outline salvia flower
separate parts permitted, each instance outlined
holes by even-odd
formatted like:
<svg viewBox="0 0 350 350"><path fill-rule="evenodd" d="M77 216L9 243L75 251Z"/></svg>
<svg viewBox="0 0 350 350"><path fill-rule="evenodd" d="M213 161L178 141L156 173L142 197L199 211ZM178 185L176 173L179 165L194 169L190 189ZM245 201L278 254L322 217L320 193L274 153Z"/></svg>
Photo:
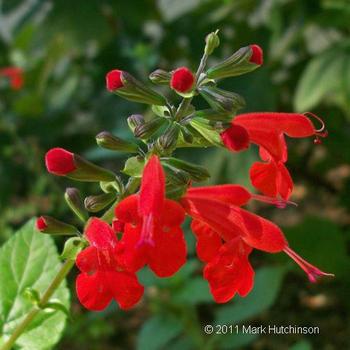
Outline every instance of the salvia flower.
<svg viewBox="0 0 350 350"><path fill-rule="evenodd" d="M287 158L287 147L285 139L285 135L295 138L300 138L314 136L316 140L327 135L325 131L323 122L317 117L312 114L282 113L269 112L257 112L238 115L232 119L231 126L221 133L221 137L222 141L227 148L232 151L239 151L248 148L251 143L259 145L259 152L261 159L265 162L256 162L252 167L250 171L251 180L253 185L266 195L274 197L279 196L288 200L293 188L293 182L285 165ZM322 126L318 131L307 115L310 115L322 122Z"/></svg>
<svg viewBox="0 0 350 350"><path fill-rule="evenodd" d="M193 73L186 67L180 67L173 71L172 74L171 78L170 83L171 88L180 93L187 93L192 90L193 87L195 82L195 77Z"/></svg>
<svg viewBox="0 0 350 350"><path fill-rule="evenodd" d="M116 208L115 213L118 220L118 225L120 228L120 222L125 223L124 228L124 232L121 241L124 245L124 250L123 255L127 266L136 271L147 264L154 273L160 277L167 277L172 275L179 270L186 260L186 246L183 232L180 226L184 219L185 213L181 206L175 201L165 198L165 177L164 172L158 157L153 155L147 163L144 169L141 184L140 193L128 197L121 201Z"/></svg>
<svg viewBox="0 0 350 350"><path fill-rule="evenodd" d="M87 224L85 231L85 236L90 245L77 256L76 264L80 271L81 271L76 280L76 289L78 298L82 305L90 310L97 311L102 310L108 306L112 300L116 301L122 309L128 309L135 305L143 295L144 289L140 284L135 273L128 270L119 259L119 252L120 244L112 228L105 222L97 218L91 218Z"/></svg>
<svg viewBox="0 0 350 350"><path fill-rule="evenodd" d="M165 105L166 101L164 97L141 82L139 81L127 72L120 70L116 69L107 73L106 78L106 84L107 90L116 94L128 100L136 102L154 105Z"/></svg>
<svg viewBox="0 0 350 350"><path fill-rule="evenodd" d="M263 200L269 202L270 199L250 194L244 187L237 185L219 185L215 186L190 188L180 201L187 214L193 218L191 227L197 239L197 253L200 259L207 264L204 269L204 278L208 280L211 292L216 302L223 303L233 298L236 293L242 296L246 296L253 287L254 273L248 259L252 249L256 249L271 253L275 253L283 251L289 255L307 274L311 282L315 281L318 276L328 275L304 260L291 249L281 230L274 223L240 208L252 199Z"/></svg>
<svg viewBox="0 0 350 350"><path fill-rule="evenodd" d="M115 175L110 171L96 165L84 159L78 155L62 148L53 148L48 151L45 156L45 162L48 172L60 176L66 176L79 181L90 181L94 182L103 181L114 181Z"/></svg>
<svg viewBox="0 0 350 350"><path fill-rule="evenodd" d="M17 67L3 67L5 68L0 68L0 77L3 76L8 78L10 82L10 85L13 90L20 90L23 86L24 81L23 76L23 72L21 68Z"/></svg>

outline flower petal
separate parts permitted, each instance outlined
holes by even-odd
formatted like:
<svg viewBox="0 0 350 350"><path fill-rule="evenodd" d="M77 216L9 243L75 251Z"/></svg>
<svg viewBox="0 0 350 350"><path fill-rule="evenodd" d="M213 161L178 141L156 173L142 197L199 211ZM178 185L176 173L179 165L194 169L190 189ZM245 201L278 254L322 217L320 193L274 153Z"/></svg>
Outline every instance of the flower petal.
<svg viewBox="0 0 350 350"><path fill-rule="evenodd" d="M141 183L139 203L139 212L141 216L147 216L151 214L159 217L161 214L165 196L165 177L163 169L159 159L157 156L153 155L147 163L143 171L142 179Z"/></svg>
<svg viewBox="0 0 350 350"><path fill-rule="evenodd" d="M275 164L276 163L272 161L268 163L255 162L252 166L250 170L250 178L253 186L266 195L272 197L276 197L278 193L277 184L277 174L278 170Z"/></svg>
<svg viewBox="0 0 350 350"><path fill-rule="evenodd" d="M116 206L115 210L115 214L118 219L120 222L137 224L141 222L141 218L138 212L139 195L133 195L128 196L124 199Z"/></svg>
<svg viewBox="0 0 350 350"><path fill-rule="evenodd" d="M191 228L197 239L196 248L197 254L199 259L204 262L209 262L214 259L223 243L221 237L207 225L197 220L193 220L191 224Z"/></svg>
<svg viewBox="0 0 350 350"><path fill-rule="evenodd" d="M106 283L106 277L105 279L106 272L97 272L92 275L86 273L82 273L77 276L76 283L76 290L78 298L81 304L86 308L93 311L100 311L108 306L112 299L112 295Z"/></svg>
<svg viewBox="0 0 350 350"><path fill-rule="evenodd" d="M129 309L135 305L141 298L144 292L144 288L139 282L135 274L134 273L120 272L112 271L114 272L108 272L106 277L108 281L113 297L119 305L121 309Z"/></svg>
<svg viewBox="0 0 350 350"><path fill-rule="evenodd" d="M95 271L99 268L98 263L97 247L89 246L83 250L79 253L76 259L76 264L80 271L82 272L91 273Z"/></svg>
<svg viewBox="0 0 350 350"><path fill-rule="evenodd" d="M250 142L250 140L248 132L243 126L232 123L232 125L220 134L221 138L222 141L227 148L232 151L240 151L249 148Z"/></svg>
<svg viewBox="0 0 350 350"><path fill-rule="evenodd" d="M149 266L156 275L160 277L167 277L171 276L179 270L186 261L187 250L183 232L180 227L173 227L165 232L159 228L156 228L154 235L154 241L155 245L152 247L149 246Z"/></svg>
<svg viewBox="0 0 350 350"><path fill-rule="evenodd" d="M99 249L103 249L104 250L114 248L117 244L118 240L113 230L110 225L98 218L94 217L88 220L88 222L85 228L84 234L91 245Z"/></svg>
<svg viewBox="0 0 350 350"><path fill-rule="evenodd" d="M245 187L238 185L224 184L226 185L221 185L198 187L191 187L187 192L185 196L186 197L206 198L210 198L230 204L240 206L244 205L251 199L251 195Z"/></svg>
<svg viewBox="0 0 350 350"><path fill-rule="evenodd" d="M315 134L315 129L311 121L304 114L290 113L266 112L256 112L252 113L248 113L239 115L234 118L234 122L248 129L272 130L278 133L284 133L291 137L298 138L311 136Z"/></svg>
<svg viewBox="0 0 350 350"><path fill-rule="evenodd" d="M181 205L173 200L165 199L163 210L163 212L161 216L161 221L163 225L169 227L180 226L183 222L185 218L185 212Z"/></svg>

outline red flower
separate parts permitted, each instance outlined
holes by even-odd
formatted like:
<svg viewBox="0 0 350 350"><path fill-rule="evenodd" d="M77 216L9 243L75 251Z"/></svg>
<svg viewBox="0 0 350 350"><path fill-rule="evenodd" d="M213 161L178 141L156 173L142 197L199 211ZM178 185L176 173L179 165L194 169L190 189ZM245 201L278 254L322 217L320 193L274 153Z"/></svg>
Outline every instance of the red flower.
<svg viewBox="0 0 350 350"><path fill-rule="evenodd" d="M263 51L259 45L253 44L254 45L250 45L250 47L252 51L252 55L249 60L249 62L254 63L258 65L262 65L263 63Z"/></svg>
<svg viewBox="0 0 350 350"><path fill-rule="evenodd" d="M165 198L165 178L163 169L157 156L152 156L144 168L141 185L140 193L128 197L121 201L116 208L115 213L119 222L125 222L124 231L121 241L124 245L124 257L126 265L135 271L147 264L158 277L167 277L173 275L186 262L186 246L183 233L180 226L184 219L185 213L181 206L176 202Z"/></svg>
<svg viewBox="0 0 350 350"><path fill-rule="evenodd" d="M23 84L23 72L21 68L15 67L6 67L0 69L0 76L4 76L9 78L10 82L10 85L13 90L18 90L22 88Z"/></svg>
<svg viewBox="0 0 350 350"><path fill-rule="evenodd" d="M47 170L51 173L60 176L64 176L76 170L77 168L74 161L74 154L62 148L54 148L49 150L46 154L45 158L45 162Z"/></svg>
<svg viewBox="0 0 350 350"><path fill-rule="evenodd" d="M180 202L186 211L193 219L191 227L197 239L197 253L200 259L206 263L204 270L204 278L208 280L215 301L222 303L227 302L237 293L243 296L247 295L253 286L254 272L248 260L249 255L253 248L272 253L283 251L289 255L308 274L310 281L314 282L318 276L328 275L305 261L290 248L281 230L274 223L240 208L240 206L247 204L250 199L261 199L265 201L270 201L266 198L250 194L244 187L236 185L220 185L217 186L190 188Z"/></svg>
<svg viewBox="0 0 350 350"><path fill-rule="evenodd" d="M181 67L177 69L172 73L170 84L171 88L182 93L186 93L192 89L194 84L195 78L193 74L188 68L184 67Z"/></svg>
<svg viewBox="0 0 350 350"><path fill-rule="evenodd" d="M79 253L76 262L77 266L81 272L78 276L76 282L77 295L80 302L89 310L100 311L107 307L113 299L117 302L122 309L129 309L139 301L143 294L144 288L139 283L135 273L128 271L120 261L119 256L120 245L115 234L112 229L108 224L97 218L91 218L88 223L85 232L86 238L91 245Z"/></svg>
<svg viewBox="0 0 350 350"><path fill-rule="evenodd" d="M108 72L106 76L106 86L108 90L112 92L124 86L121 78L122 72L121 70L113 70L109 72Z"/></svg>
<svg viewBox="0 0 350 350"><path fill-rule="evenodd" d="M46 224L45 219L42 215L41 217L37 218L36 223L36 227L38 231L42 231L46 229L47 227L47 222Z"/></svg>
<svg viewBox="0 0 350 350"><path fill-rule="evenodd" d="M287 160L287 148L284 135L296 138L315 136L317 141L321 137L326 136L323 122L317 117L310 113L308 114L314 117L322 123L322 128L317 131L309 118L305 114L258 112L238 115L232 121L230 127L221 134L221 138L226 147L233 151L239 151L248 148L250 143L254 143L260 146L260 157L265 163L258 162L253 165L250 172L251 180L254 186L264 193L265 195L275 197L279 195L284 199L288 199L292 191L293 183L288 171L284 164Z"/></svg>

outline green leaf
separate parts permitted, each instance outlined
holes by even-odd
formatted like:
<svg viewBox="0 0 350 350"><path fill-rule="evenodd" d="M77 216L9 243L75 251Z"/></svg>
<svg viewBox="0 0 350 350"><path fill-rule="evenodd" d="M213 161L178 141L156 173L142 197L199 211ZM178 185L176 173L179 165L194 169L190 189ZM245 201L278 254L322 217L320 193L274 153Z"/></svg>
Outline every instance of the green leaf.
<svg viewBox="0 0 350 350"><path fill-rule="evenodd" d="M137 346L137 350L153 350L164 349L167 343L168 343L178 335L182 330L182 326L179 320L168 317L162 316L154 316L146 321L143 325L138 337Z"/></svg>
<svg viewBox="0 0 350 350"><path fill-rule="evenodd" d="M291 228L285 228L285 232L287 236L290 246L305 259L322 270L328 272L336 274L336 278L347 277L350 266L350 260L347 254L347 246L345 238L348 234L342 232L335 224L328 220L314 217L307 217L301 224ZM303 272L295 265L295 270L303 274ZM331 278L326 278L327 280L331 280Z"/></svg>
<svg viewBox="0 0 350 350"><path fill-rule="evenodd" d="M339 99L338 94L342 92L340 88L341 86L340 82L343 80L344 68L346 62L348 58L347 57L342 50L333 49L319 56L316 57L310 61L302 75L302 76L298 84L294 100L295 109L299 111L306 111L313 108L325 98Z"/></svg>
<svg viewBox="0 0 350 350"><path fill-rule="evenodd" d="M240 349L241 349L251 343L259 337L259 334L245 334L241 333L237 334L235 333L231 333L233 334L220 335L216 335L216 337L221 337L218 341L220 345L220 349L228 349L230 350L239 348Z"/></svg>
<svg viewBox="0 0 350 350"><path fill-rule="evenodd" d="M189 304L194 305L198 303L209 302L213 302L213 299L209 291L208 283L201 277L195 277L186 282L178 292L173 296L172 300L178 304Z"/></svg>
<svg viewBox="0 0 350 350"><path fill-rule="evenodd" d="M142 176L142 172L145 164L143 159L139 159L141 158L136 156L128 159L125 164L124 168L122 171L124 174L135 177L140 177Z"/></svg>
<svg viewBox="0 0 350 350"><path fill-rule="evenodd" d="M206 140L211 144L215 146L222 147L222 144L219 132L213 128L210 124L210 122L203 118L196 117L191 120L190 125Z"/></svg>
<svg viewBox="0 0 350 350"><path fill-rule="evenodd" d="M300 341L296 343L291 347L290 346L289 350L312 350L312 348L311 344L307 341L301 340L303 341Z"/></svg>
<svg viewBox="0 0 350 350"><path fill-rule="evenodd" d="M255 276L255 280L253 289L247 297L243 298L236 296L232 305L230 305L220 308L217 313L215 321L218 324L232 324L249 319L258 315L273 305L278 295L286 269L282 267L265 267L258 270Z"/></svg>
<svg viewBox="0 0 350 350"><path fill-rule="evenodd" d="M56 248L53 240L50 236L39 234L34 227L34 220L31 220L25 225L11 238L0 248L0 282L6 281L6 288L0 288L0 327L3 337L3 341L10 336L15 328L23 319L28 312L33 306L31 302L25 297L25 289L31 288L37 291L41 294L45 291L61 266ZM24 333L18 338L16 345L25 350L45 350L56 344L60 338L66 322L66 316L61 312L54 312L50 313L40 312L30 324ZM69 292L64 281L52 297L59 301L67 308L69 308Z"/></svg>

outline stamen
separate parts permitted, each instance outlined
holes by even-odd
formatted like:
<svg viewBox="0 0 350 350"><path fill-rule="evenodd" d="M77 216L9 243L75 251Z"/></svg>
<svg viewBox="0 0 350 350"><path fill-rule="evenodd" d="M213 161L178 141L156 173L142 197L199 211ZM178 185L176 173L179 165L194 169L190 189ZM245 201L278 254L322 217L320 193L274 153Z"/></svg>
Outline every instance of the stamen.
<svg viewBox="0 0 350 350"><path fill-rule="evenodd" d="M325 128L325 124L323 120L321 118L314 114L310 112L304 112L306 113L302 113L307 117L312 117L316 119L317 121L321 123L321 128L319 129L315 129L316 134L322 133L322 132L326 131ZM326 136L325 134L324 138Z"/></svg>
<svg viewBox="0 0 350 350"><path fill-rule="evenodd" d="M140 238L137 244L136 243L136 248L139 248L145 245L148 245L154 247L154 243L153 236L154 227L153 216L149 215L144 218L144 220L142 224L142 229Z"/></svg>
<svg viewBox="0 0 350 350"><path fill-rule="evenodd" d="M251 194L251 198L258 201L274 205L278 208L283 209L288 205L292 205L297 206L297 203L279 198L270 197L262 195L255 194Z"/></svg>
<svg viewBox="0 0 350 350"><path fill-rule="evenodd" d="M289 256L304 270L308 277L310 282L314 283L316 282L318 277L325 276L330 276L334 277L334 274L324 272L320 270L316 267L309 263L301 257L289 247L287 246L284 250L285 253Z"/></svg>

